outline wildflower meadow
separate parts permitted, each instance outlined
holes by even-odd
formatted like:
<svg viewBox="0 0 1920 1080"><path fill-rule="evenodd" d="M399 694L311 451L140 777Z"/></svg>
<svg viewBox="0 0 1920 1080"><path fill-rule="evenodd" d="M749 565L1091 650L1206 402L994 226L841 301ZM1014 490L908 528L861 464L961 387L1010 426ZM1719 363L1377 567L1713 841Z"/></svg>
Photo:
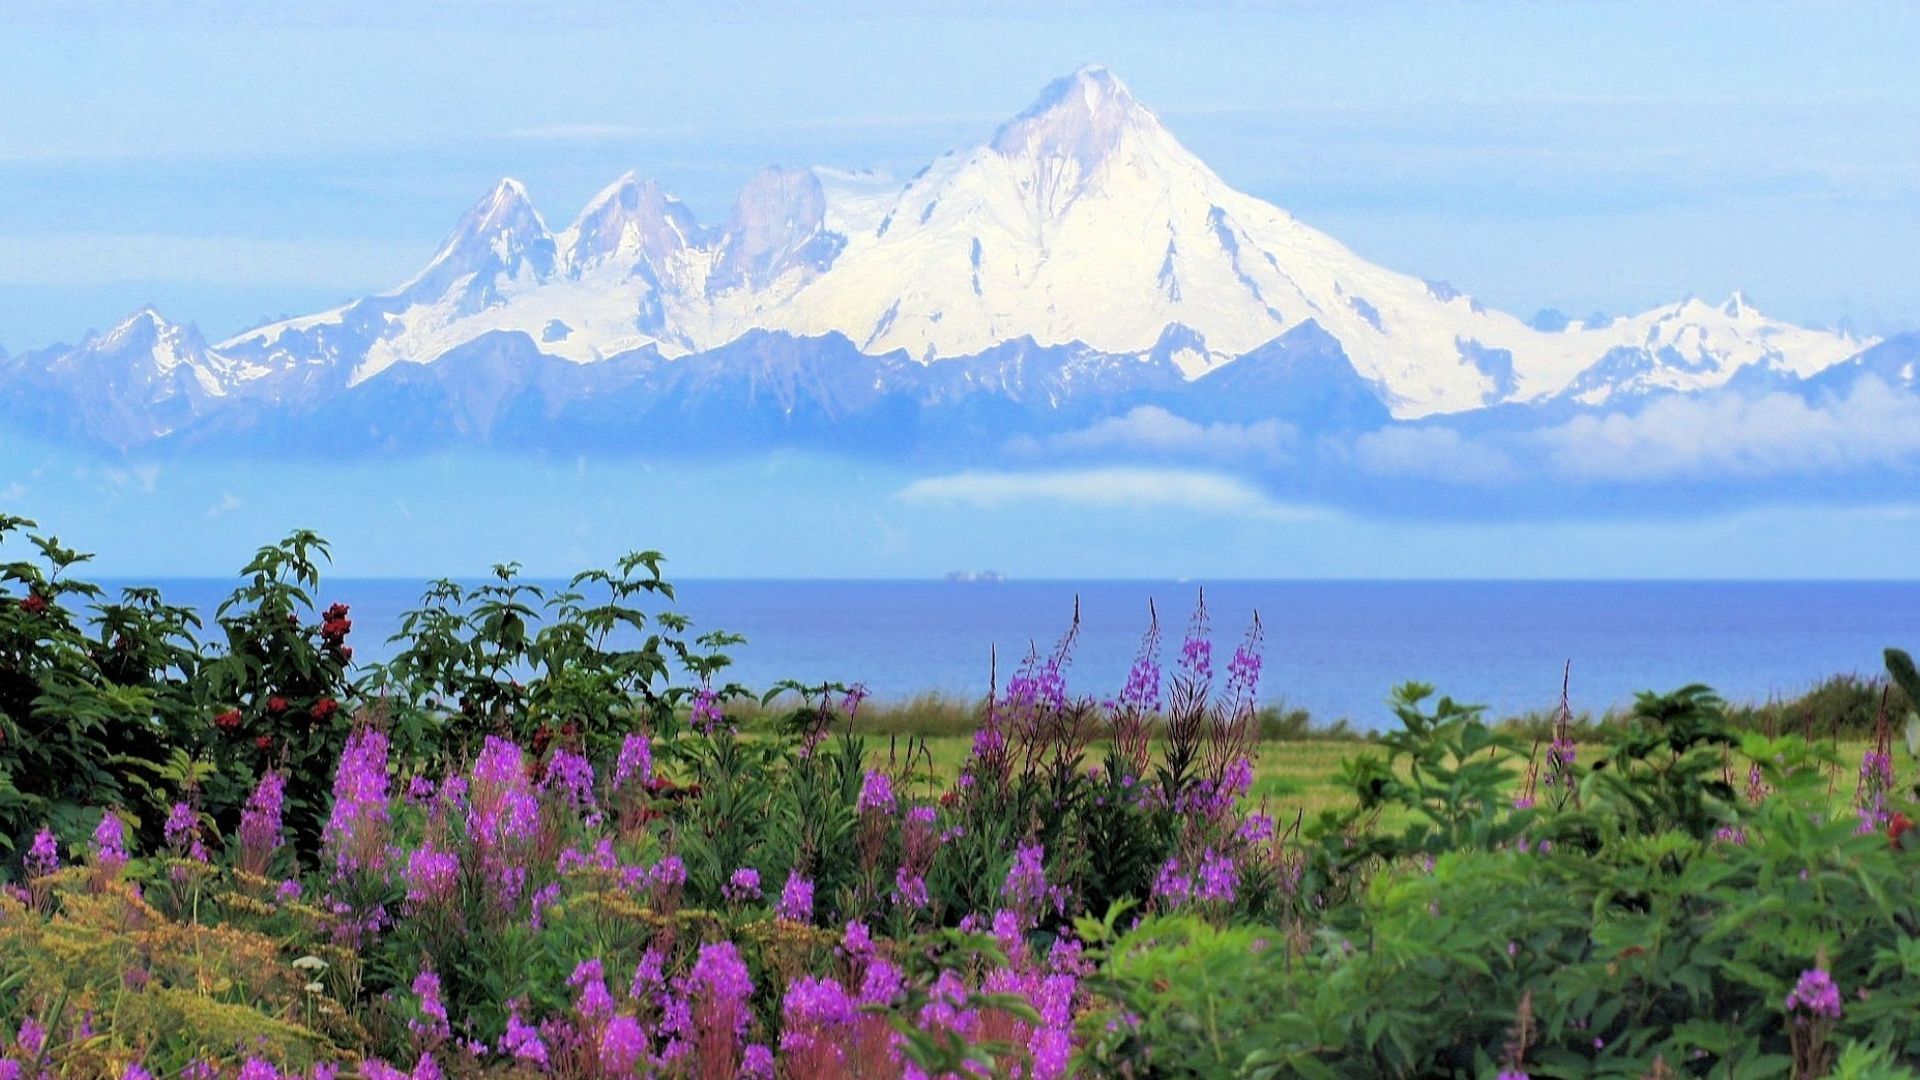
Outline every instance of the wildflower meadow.
<svg viewBox="0 0 1920 1080"><path fill-rule="evenodd" d="M326 543L305 531L262 549L216 612L191 612L142 587L111 596L75 575L86 558L9 517L0 590L0 1077L192 1078L691 1077L1905 1077L1920 1058L1920 839L1914 786L1920 676L1897 649L1864 752L1816 732L1745 725L1705 686L1644 694L1620 724L1577 734L1566 712L1535 738L1416 683L1393 692L1391 725L1346 745L1337 804L1308 811L1254 791L1262 742L1256 720L1268 626L1232 627L1219 644L1203 601L1167 638L1151 618L1126 684L1105 695L1069 686L1074 631L998 673L964 759L948 768L922 738L861 735L859 685L747 687L727 682L730 635L694 630L652 552L545 587L504 566L486 583L432 583L382 665L355 664L350 603L322 593Z"/></svg>

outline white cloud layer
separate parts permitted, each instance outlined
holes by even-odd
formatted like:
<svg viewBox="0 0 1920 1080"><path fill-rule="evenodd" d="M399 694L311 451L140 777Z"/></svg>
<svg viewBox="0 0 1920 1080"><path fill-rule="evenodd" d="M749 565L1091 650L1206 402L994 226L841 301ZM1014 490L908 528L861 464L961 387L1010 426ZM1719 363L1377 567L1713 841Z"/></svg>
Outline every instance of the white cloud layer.
<svg viewBox="0 0 1920 1080"><path fill-rule="evenodd" d="M1385 428L1363 434L1354 440L1351 451L1356 465L1365 472L1381 476L1429 478L1457 484L1492 484L1515 479L1519 474L1514 462L1501 450L1481 442L1471 441L1450 428Z"/></svg>
<svg viewBox="0 0 1920 1080"><path fill-rule="evenodd" d="M1122 416L1102 420L1083 429L1041 439L1023 438L1010 443L1009 451L1037 457L1049 454L1092 454L1125 452L1277 466L1288 461L1299 434L1294 426L1274 418L1245 425L1222 422L1202 423L1180 417L1159 406L1137 406Z"/></svg>
<svg viewBox="0 0 1920 1080"><path fill-rule="evenodd" d="M1775 392L1752 397L1667 398L1653 402L1637 415L1582 416L1532 436L1546 452L1546 460L1554 470L1576 478L1619 481L1810 474L1900 463L1920 455L1920 395L1894 390L1876 379L1863 379L1848 395L1813 405L1791 394Z"/></svg>
<svg viewBox="0 0 1920 1080"><path fill-rule="evenodd" d="M1197 470L1119 467L1028 472L972 471L914 480L896 494L900 500L914 504L954 504L991 509L1019 502L1045 502L1080 508L1144 510L1182 510L1267 520L1302 520L1324 516L1320 511L1276 503L1249 483L1227 476Z"/></svg>

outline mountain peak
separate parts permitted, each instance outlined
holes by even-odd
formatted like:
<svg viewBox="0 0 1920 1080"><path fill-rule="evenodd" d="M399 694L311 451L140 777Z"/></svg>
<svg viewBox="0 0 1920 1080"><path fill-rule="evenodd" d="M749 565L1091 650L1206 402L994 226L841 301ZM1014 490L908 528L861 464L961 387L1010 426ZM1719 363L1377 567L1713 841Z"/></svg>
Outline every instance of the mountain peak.
<svg viewBox="0 0 1920 1080"><path fill-rule="evenodd" d="M998 129L990 146L1005 157L1070 158L1080 163L1082 176L1088 175L1135 130L1157 130L1160 124L1153 114L1136 100L1121 81L1103 66L1089 65L1049 83L1030 107Z"/></svg>
<svg viewBox="0 0 1920 1080"><path fill-rule="evenodd" d="M825 229L826 197L818 176L811 169L788 169L771 165L755 176L740 192L724 232L709 283L710 293L740 287L763 288L796 266L811 276L826 270L844 246L846 238Z"/></svg>
<svg viewBox="0 0 1920 1080"><path fill-rule="evenodd" d="M528 270L537 280L549 277L554 267L557 245L520 181L506 176L467 211L427 268L399 291L413 299L436 299L462 279L471 277L470 287L486 292L495 285L495 277L517 278Z"/></svg>
<svg viewBox="0 0 1920 1080"><path fill-rule="evenodd" d="M463 220L455 235L477 236L501 232L546 232L546 227L533 205L524 184L511 177L504 177L494 187L489 194L473 206Z"/></svg>
<svg viewBox="0 0 1920 1080"><path fill-rule="evenodd" d="M123 318L108 331L106 336L110 336L130 332L143 326L158 329L166 328L172 324L153 304L147 304L138 308Z"/></svg>
<svg viewBox="0 0 1920 1080"><path fill-rule="evenodd" d="M204 350L205 344L193 327L172 322L149 303L134 311L89 343L89 347L98 352L121 350L131 345L149 348L165 343L177 344L190 350Z"/></svg>
<svg viewBox="0 0 1920 1080"><path fill-rule="evenodd" d="M682 203L664 193L655 180L641 180L635 172L629 170L595 196L561 239L566 244L565 257L572 273L577 274L592 264L616 257L630 270L641 258L657 261L698 241L698 224Z"/></svg>

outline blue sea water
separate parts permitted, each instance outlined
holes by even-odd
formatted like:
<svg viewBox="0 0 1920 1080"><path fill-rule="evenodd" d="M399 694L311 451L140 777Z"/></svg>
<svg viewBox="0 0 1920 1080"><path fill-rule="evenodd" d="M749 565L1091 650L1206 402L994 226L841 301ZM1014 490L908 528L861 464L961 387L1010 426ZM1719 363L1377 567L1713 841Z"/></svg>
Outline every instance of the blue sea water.
<svg viewBox="0 0 1920 1080"><path fill-rule="evenodd" d="M1317 721L1343 717L1366 729L1391 722L1383 702L1394 685L1414 678L1504 715L1545 708L1559 699L1563 666L1571 662L1571 698L1576 709L1597 711L1630 703L1634 692L1704 682L1734 701L1790 695L1835 672L1877 673L1888 644L1920 650L1920 582L1483 582L1227 581L1204 585L1218 673L1256 611L1265 626L1263 699L1307 709ZM783 680L863 682L883 701L927 692L973 697L986 693L996 649L1001 682L1031 645L1048 650L1080 607L1081 627L1068 678L1074 691L1103 697L1118 691L1147 626L1149 603L1157 605L1164 637L1163 660L1172 665L1201 584L1136 581L693 581L678 582L674 609L695 619L695 630L722 629L746 635L747 644L730 649L735 680L759 688ZM357 661L375 662L392 652L385 642L423 589L416 581L338 579L325 582L319 601L351 603ZM167 597L210 613L232 583L197 579L161 583Z"/></svg>

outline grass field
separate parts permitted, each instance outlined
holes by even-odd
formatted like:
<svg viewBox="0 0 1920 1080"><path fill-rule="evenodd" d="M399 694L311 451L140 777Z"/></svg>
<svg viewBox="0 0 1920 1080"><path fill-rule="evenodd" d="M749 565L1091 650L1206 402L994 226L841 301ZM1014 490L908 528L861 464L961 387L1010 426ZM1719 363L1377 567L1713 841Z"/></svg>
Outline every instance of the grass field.
<svg viewBox="0 0 1920 1080"><path fill-rule="evenodd" d="M1342 761L1362 752L1384 753L1379 748L1351 739L1310 739L1269 740L1258 745L1252 800L1264 803L1276 820L1291 821L1299 812L1311 819L1321 811L1351 805L1351 797L1338 783ZM931 764L931 775L920 782L923 793L941 791L957 775L971 747L971 736L945 734L922 738L900 736L866 735L874 768L892 768L910 752L916 756L916 772ZM1851 801L1858 762L1870 744L1859 740L1841 740L1838 745L1839 764L1835 782L1836 800ZM1580 744L1579 761L1591 762L1601 748L1596 744ZM1099 763L1105 751L1098 743L1086 755L1088 765ZM1745 762L1735 762L1736 784L1744 780Z"/></svg>

